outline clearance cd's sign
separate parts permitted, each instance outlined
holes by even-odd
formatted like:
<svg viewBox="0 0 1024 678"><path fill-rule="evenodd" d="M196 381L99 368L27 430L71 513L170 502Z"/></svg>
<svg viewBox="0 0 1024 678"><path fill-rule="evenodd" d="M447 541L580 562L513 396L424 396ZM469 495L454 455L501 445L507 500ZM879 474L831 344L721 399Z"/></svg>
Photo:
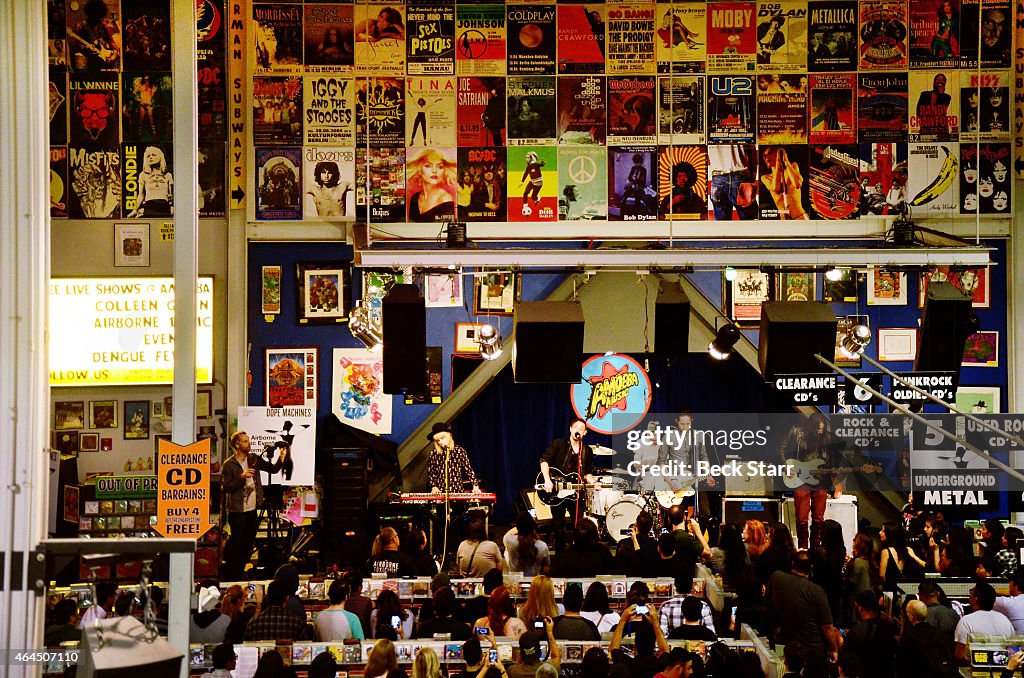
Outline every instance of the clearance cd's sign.
<svg viewBox="0 0 1024 678"><path fill-rule="evenodd" d="M55 278L50 281L50 325L49 358L51 386L78 386L168 384L173 382L174 330L174 280L170 277L114 277L110 278ZM196 353L196 383L212 383L213 335L213 277L199 277L197 285Z"/></svg>
<svg viewBox="0 0 1024 678"><path fill-rule="evenodd" d="M629 356L618 354L593 356L583 363L581 380L571 387L572 404L577 415L586 421L588 427L598 433L617 434L629 430L644 418L650 407L652 395L650 379L642 366Z"/></svg>

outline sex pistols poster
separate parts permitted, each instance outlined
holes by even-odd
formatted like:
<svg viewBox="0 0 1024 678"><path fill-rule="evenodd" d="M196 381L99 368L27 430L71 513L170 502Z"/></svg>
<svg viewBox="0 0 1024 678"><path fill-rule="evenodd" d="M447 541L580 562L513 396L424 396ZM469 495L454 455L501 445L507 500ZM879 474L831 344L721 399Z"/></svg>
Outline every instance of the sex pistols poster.
<svg viewBox="0 0 1024 678"><path fill-rule="evenodd" d="M814 2L809 4L808 35L808 71L813 72L856 71L858 61L857 46L857 2L848 0L831 0L826 2Z"/></svg>
<svg viewBox="0 0 1024 678"><path fill-rule="evenodd" d="M754 23L756 4L751 2L719 2L707 4L707 69L709 73L720 73L754 71L756 62L756 30Z"/></svg>
<svg viewBox="0 0 1024 678"><path fill-rule="evenodd" d="M706 58L706 35L707 31L706 8L705 3L689 2L676 2L671 4L658 4L656 11L656 54L659 73L704 73Z"/></svg>
<svg viewBox="0 0 1024 678"><path fill-rule="evenodd" d="M460 76L485 76L504 75L506 68L506 46L505 33L506 13L503 5L479 5L460 3L456 9L456 73Z"/></svg>
<svg viewBox="0 0 1024 678"><path fill-rule="evenodd" d="M908 66L907 19L908 8L906 2L898 0L868 0L860 4L859 56L861 70L871 71L892 70L906 70Z"/></svg>
<svg viewBox="0 0 1024 678"><path fill-rule="evenodd" d="M637 75L655 72L656 67L655 44L655 6L650 4L645 5L621 3L607 5L607 40L606 44L607 72L611 75Z"/></svg>
<svg viewBox="0 0 1024 678"><path fill-rule="evenodd" d="M427 5L410 4L407 9L407 75L453 75L455 71L455 9L453 5L431 4Z"/></svg>
<svg viewBox="0 0 1024 678"><path fill-rule="evenodd" d="M758 3L756 36L757 40L757 67L759 72L799 72L806 70L807 60L807 4L803 2L776 2L763 0Z"/></svg>

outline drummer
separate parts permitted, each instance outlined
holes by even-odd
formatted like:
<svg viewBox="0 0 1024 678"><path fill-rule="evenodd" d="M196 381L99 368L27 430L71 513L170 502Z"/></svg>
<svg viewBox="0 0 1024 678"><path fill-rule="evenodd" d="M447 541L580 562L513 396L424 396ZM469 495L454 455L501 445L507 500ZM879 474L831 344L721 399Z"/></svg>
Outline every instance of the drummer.
<svg viewBox="0 0 1024 678"><path fill-rule="evenodd" d="M699 463L703 462L703 466L707 467L709 460L707 449L702 438L693 436L690 432L693 425L693 418L689 409L681 409L676 417L675 424L681 436L672 438L681 442L677 445L662 445L658 458L659 466L673 460L684 465L692 471L690 476L666 477L668 488L675 492L697 489L697 513L700 518L707 518L710 514L710 505L706 492L700 492L695 481L700 480L706 488L713 489L716 485L716 479L712 476L697 479L691 474Z"/></svg>

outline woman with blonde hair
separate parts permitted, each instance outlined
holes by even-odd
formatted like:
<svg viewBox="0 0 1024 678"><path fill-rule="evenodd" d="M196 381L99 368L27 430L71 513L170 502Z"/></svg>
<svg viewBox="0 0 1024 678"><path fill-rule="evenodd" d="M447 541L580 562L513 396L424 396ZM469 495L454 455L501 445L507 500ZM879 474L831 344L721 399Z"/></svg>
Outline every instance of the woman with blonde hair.
<svg viewBox="0 0 1024 678"><path fill-rule="evenodd" d="M428 647L421 647L416 653L412 667L412 678L440 678L441 674L441 667L439 658L434 650Z"/></svg>
<svg viewBox="0 0 1024 678"><path fill-rule="evenodd" d="M519 617L524 623L529 624L538 618L546 617L555 618L560 614L555 598L552 580L545 575L537 575L532 580L526 602L521 607Z"/></svg>
<svg viewBox="0 0 1024 678"><path fill-rule="evenodd" d="M757 559L768 547L768 540L764 524L760 520L752 519L746 521L743 532L743 539L746 545L747 551L752 561Z"/></svg>
<svg viewBox="0 0 1024 678"><path fill-rule="evenodd" d="M394 643L387 639L378 639L370 652L364 671L365 678L382 678L392 671L398 668L397 654Z"/></svg>
<svg viewBox="0 0 1024 678"><path fill-rule="evenodd" d="M432 222L452 218L455 214L456 188L457 180L456 163L435 148L424 148L408 162L407 169L409 180L408 220L418 222Z"/></svg>

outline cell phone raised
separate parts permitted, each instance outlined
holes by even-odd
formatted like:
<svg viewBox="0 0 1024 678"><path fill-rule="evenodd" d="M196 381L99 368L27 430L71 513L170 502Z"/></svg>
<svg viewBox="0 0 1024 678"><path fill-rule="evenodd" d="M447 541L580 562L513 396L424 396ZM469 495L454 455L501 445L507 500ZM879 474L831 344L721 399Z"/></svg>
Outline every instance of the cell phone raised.
<svg viewBox="0 0 1024 678"><path fill-rule="evenodd" d="M545 629L545 620L541 617L539 617L534 620L534 625L533 623L534 628L539 629Z"/></svg>
<svg viewBox="0 0 1024 678"><path fill-rule="evenodd" d="M649 607L646 605L636 605L635 609L635 613L641 615L645 615L649 613Z"/></svg>
<svg viewBox="0 0 1024 678"><path fill-rule="evenodd" d="M489 635L490 629L485 626L476 626L474 633L477 635Z"/></svg>
<svg viewBox="0 0 1024 678"><path fill-rule="evenodd" d="M397 629L401 627L402 623L401 617L397 615L391 615L391 624L393 628Z"/></svg>

